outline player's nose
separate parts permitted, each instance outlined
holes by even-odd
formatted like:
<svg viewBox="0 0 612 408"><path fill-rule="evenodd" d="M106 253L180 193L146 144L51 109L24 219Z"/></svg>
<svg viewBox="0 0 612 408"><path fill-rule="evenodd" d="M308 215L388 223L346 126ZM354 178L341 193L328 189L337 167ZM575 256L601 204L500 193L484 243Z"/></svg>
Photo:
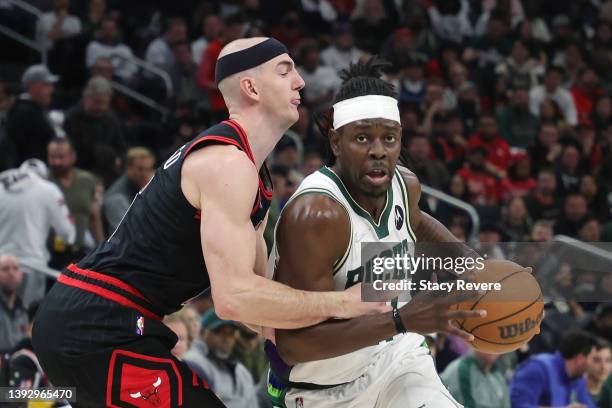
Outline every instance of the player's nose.
<svg viewBox="0 0 612 408"><path fill-rule="evenodd" d="M298 70L294 70L296 78L295 77L294 84L294 88L292 89L299 91L304 88L305 84L305 82L298 72L296 71Z"/></svg>

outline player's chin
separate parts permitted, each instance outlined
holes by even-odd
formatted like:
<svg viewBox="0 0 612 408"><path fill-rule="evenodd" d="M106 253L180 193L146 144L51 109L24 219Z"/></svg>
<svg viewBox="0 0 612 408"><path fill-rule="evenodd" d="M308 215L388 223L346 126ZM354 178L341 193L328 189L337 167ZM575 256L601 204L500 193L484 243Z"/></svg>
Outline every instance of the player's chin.
<svg viewBox="0 0 612 408"><path fill-rule="evenodd" d="M361 184L361 189L364 194L371 197L375 198L385 196L390 185L390 182L380 183L377 182L373 183L366 177Z"/></svg>

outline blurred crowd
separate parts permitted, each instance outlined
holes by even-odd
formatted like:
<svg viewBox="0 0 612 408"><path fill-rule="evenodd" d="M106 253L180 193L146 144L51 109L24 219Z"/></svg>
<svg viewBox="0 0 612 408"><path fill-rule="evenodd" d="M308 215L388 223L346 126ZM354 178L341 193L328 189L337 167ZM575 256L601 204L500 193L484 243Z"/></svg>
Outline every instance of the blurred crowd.
<svg viewBox="0 0 612 408"><path fill-rule="evenodd" d="M214 62L225 44L240 37L273 36L287 45L305 82L299 119L278 144L269 160L275 188L266 238L270 246L277 215L303 178L328 162L327 142L316 122L329 109L342 80L342 70L357 61L376 54L390 62L384 76L397 90L403 130L401 162L417 174L421 182L474 206L481 220L478 231L467 213L442 201L423 198L420 206L445 224L460 239L478 238L479 245L491 248L503 242L549 243L559 234L593 244L612 239L612 8L611 0L236 0L210 1L28 0L43 13L39 19L10 2L0 2L0 23L36 42L47 55L43 65L40 54L0 34L3 59L0 70L0 344L10 364L0 364L0 383L34 386L46 384L28 340L29 325L39 301L53 281L34 271L47 266L60 269L112 234L137 192L147 184L156 166L192 137L227 115L223 100L214 82ZM439 371L456 398L469 407L530 406L527 400L548 373L544 367L563 367L564 376L557 386L572 388L565 399L539 405L564 406L581 403L589 392L601 407L612 407L610 342L612 338L612 306L597 301L586 305L572 298L572 290L585 287L612 302L612 274L581 274L560 259L550 264L556 300L547 304L541 335L518 352L498 358L474 352L456 338L440 335L429 338ZM179 337L175 353L189 362L230 407L265 407L265 365L262 339L238 323L219 320L206 297L166 320ZM532 359L541 353L553 353L554 360L539 363ZM563 333L570 329L586 329L564 337ZM532 254L531 265L542 258ZM523 388L532 383L531 394Z"/></svg>

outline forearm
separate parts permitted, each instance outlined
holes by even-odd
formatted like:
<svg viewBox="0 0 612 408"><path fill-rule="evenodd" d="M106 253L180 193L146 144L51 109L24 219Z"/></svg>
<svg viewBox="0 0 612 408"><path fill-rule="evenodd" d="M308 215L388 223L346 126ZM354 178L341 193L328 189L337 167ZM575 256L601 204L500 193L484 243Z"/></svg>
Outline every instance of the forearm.
<svg viewBox="0 0 612 408"><path fill-rule="evenodd" d="M293 330L276 330L276 346L281 356L286 363L292 365L303 362L312 361L336 357L370 346L377 344L381 341L393 337L397 332L390 313L376 315L368 315L346 320L329 320L314 326Z"/></svg>
<svg viewBox="0 0 612 408"><path fill-rule="evenodd" d="M292 329L310 326L331 318L341 315L347 300L343 292L312 292L293 289L287 286L251 273L238 280L233 280L231 287L223 291L222 299L215 300L216 307L221 307L221 313L225 313L227 318L243 322L247 324L282 329ZM213 285L213 297L215 293Z"/></svg>

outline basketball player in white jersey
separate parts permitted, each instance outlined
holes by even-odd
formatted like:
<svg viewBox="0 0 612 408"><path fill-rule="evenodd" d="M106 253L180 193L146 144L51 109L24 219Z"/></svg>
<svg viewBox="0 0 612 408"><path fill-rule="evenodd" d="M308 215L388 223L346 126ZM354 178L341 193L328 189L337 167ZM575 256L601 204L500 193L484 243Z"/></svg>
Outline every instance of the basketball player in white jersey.
<svg viewBox="0 0 612 408"><path fill-rule="evenodd" d="M401 148L401 129L399 113L392 86L381 79L379 72L384 63L374 59L365 64L352 65L344 75L344 83L336 98L333 111L333 125L328 133L335 162L332 167L324 167L306 178L283 210L276 229L276 242L268 266L268 276L295 288L314 291L344 290L362 280L361 242L394 242L406 251L411 242L459 242L442 224L419 210L420 185L414 174L404 168L396 167ZM473 339L471 335L450 324L451 319L466 319L486 316L484 310L455 311L424 293L414 297L407 305L390 313L347 320L331 320L298 330L276 330L276 345L268 342L265 349L272 364L268 390L275 406L294 408L349 408L437 408L460 407L440 381L422 333L443 332L460 336L469 341Z"/></svg>

